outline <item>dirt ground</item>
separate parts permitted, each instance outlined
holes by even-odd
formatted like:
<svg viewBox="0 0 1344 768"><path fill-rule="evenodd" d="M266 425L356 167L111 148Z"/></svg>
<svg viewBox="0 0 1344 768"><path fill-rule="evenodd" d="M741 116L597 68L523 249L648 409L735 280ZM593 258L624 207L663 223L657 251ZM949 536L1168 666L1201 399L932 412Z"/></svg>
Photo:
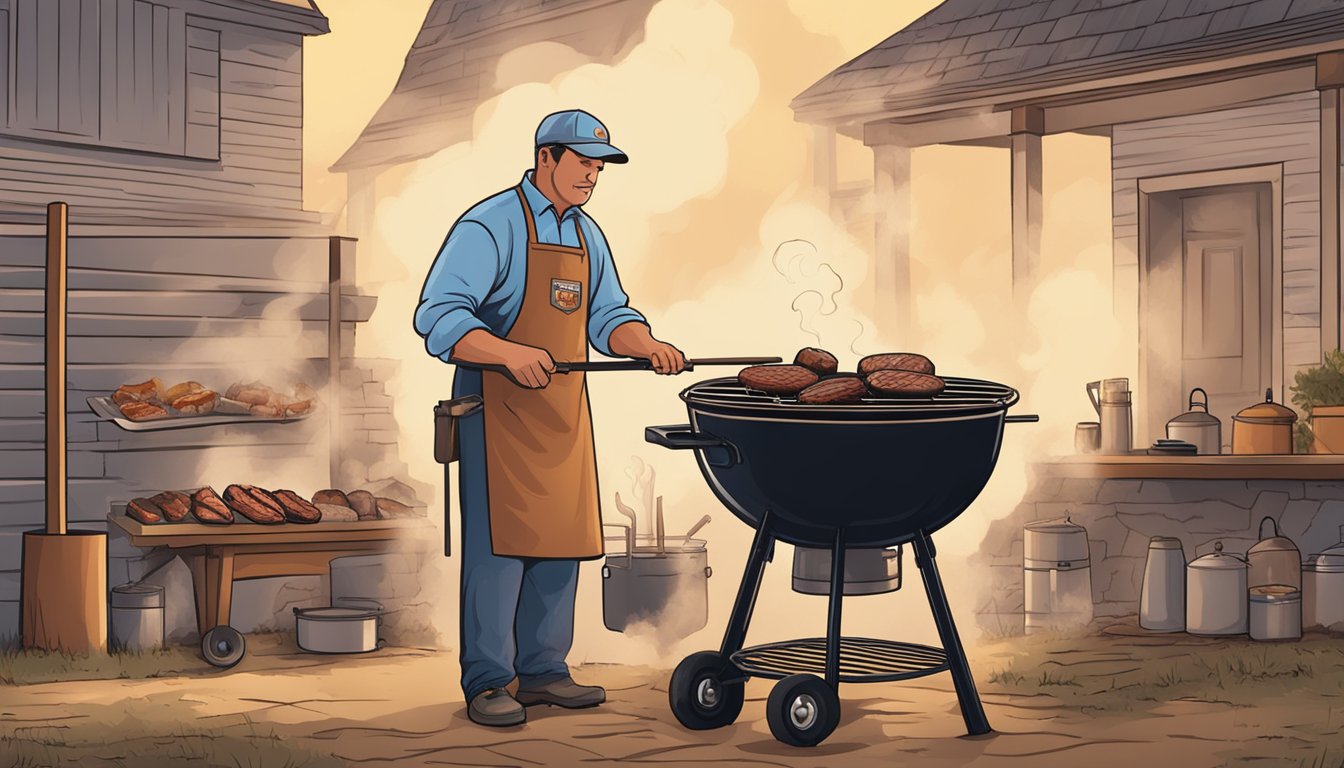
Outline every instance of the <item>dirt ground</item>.
<svg viewBox="0 0 1344 768"><path fill-rule="evenodd" d="M994 734L967 738L947 674L901 683L843 686L843 722L826 742L812 750L787 747L772 739L763 712L771 681L752 680L740 720L724 729L696 733L681 729L668 710L665 669L589 664L574 670L577 680L606 685L609 703L589 710L531 707L527 725L508 729L483 729L467 721L458 685L455 653L392 647L367 656L321 657L298 653L286 635L252 637L247 658L233 670L217 673L182 651L164 677L0 685L0 767L208 764L232 766L573 766L594 764L692 766L727 760L743 766L1032 766L1292 766L1332 768L1344 762L1344 638L1313 636L1300 643L1267 645L1242 640L1208 641L1181 635L1154 638L1122 625L1090 640L1007 639L979 649L971 659ZM23 679L23 661L9 658L8 679Z"/></svg>

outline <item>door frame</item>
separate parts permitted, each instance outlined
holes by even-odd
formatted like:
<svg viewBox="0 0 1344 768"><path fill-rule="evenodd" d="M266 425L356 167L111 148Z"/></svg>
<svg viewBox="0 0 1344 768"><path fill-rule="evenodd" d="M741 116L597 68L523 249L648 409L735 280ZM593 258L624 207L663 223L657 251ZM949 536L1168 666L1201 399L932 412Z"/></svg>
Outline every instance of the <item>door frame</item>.
<svg viewBox="0 0 1344 768"><path fill-rule="evenodd" d="M1270 282L1269 291L1270 337L1268 341L1271 351L1268 378L1278 400L1284 399L1283 300L1283 164L1270 164L1141 178L1138 182L1138 354L1139 387L1136 408L1137 446L1148 445L1155 437L1147 432L1153 415L1149 413L1150 389L1147 339L1152 332L1148 325L1148 281L1152 227L1151 196L1164 193L1268 183L1270 192Z"/></svg>

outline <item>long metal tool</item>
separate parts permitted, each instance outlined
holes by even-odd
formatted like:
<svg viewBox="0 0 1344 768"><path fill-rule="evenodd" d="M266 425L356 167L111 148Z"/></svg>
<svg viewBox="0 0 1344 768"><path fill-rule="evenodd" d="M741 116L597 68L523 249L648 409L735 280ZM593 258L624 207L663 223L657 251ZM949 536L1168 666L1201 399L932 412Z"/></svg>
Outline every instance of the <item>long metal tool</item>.
<svg viewBox="0 0 1344 768"><path fill-rule="evenodd" d="M654 370L650 360L632 359L628 360L595 361L555 362L555 374L564 374L575 372L644 371ZM685 370L689 371L698 366L744 366L781 363L782 357L724 357L722 358L693 358L686 361ZM453 358L448 362L463 368L487 371L503 374L516 382L506 366L465 361Z"/></svg>

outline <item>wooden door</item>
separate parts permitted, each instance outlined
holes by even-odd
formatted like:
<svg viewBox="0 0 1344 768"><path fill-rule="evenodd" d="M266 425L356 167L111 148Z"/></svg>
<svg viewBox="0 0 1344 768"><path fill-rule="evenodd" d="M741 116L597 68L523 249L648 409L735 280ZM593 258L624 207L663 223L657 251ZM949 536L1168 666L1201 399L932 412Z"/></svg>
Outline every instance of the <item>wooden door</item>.
<svg viewBox="0 0 1344 768"><path fill-rule="evenodd" d="M1175 191L1150 206L1152 233L1147 275L1149 297L1147 347L1150 389L1149 440L1164 436L1165 421L1186 410L1188 394L1197 386L1208 392L1210 411L1224 422L1223 443L1230 446L1232 414L1262 399L1270 370L1270 244L1269 193L1262 185Z"/></svg>

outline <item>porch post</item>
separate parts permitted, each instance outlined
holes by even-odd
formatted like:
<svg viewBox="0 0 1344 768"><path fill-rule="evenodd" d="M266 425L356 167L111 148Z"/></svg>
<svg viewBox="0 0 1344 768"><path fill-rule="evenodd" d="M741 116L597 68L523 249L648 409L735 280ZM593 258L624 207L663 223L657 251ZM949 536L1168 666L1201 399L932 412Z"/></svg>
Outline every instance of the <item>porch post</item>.
<svg viewBox="0 0 1344 768"><path fill-rule="evenodd" d="M1044 113L1040 107L1019 107L1012 110L1011 132L1012 240L1013 299L1019 309L1024 309L1039 276L1042 222L1043 218L1042 175L1042 136L1044 132Z"/></svg>
<svg viewBox="0 0 1344 768"><path fill-rule="evenodd" d="M872 280L875 292L873 304L880 332L898 342L910 341L914 312L910 272L910 248L909 235L911 211L910 177L911 165L911 147L880 143L872 147L874 157L875 231L875 256L872 269Z"/></svg>
<svg viewBox="0 0 1344 768"><path fill-rule="evenodd" d="M1341 280L1344 276L1341 266L1341 190L1341 88L1344 84L1344 51L1317 55L1316 64L1316 84L1320 97L1320 143L1319 152L1320 174L1320 336L1322 354L1339 348L1341 339Z"/></svg>

